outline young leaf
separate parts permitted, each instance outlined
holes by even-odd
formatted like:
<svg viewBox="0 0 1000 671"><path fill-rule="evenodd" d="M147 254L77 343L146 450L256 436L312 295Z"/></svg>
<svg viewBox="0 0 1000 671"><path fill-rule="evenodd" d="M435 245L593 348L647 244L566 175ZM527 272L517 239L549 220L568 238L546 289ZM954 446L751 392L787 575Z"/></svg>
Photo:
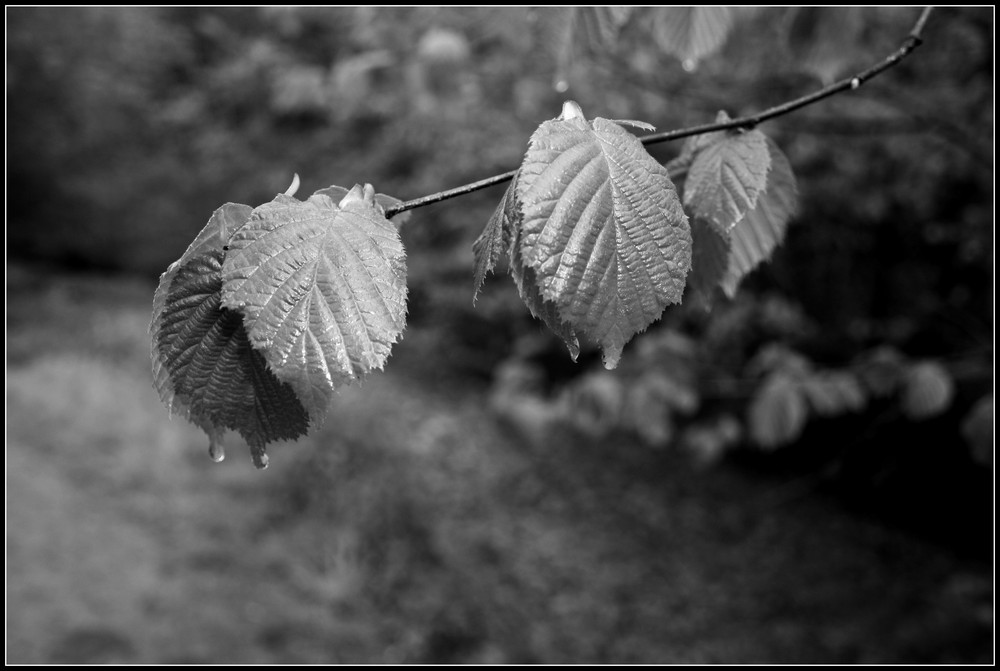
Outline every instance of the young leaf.
<svg viewBox="0 0 1000 671"><path fill-rule="evenodd" d="M223 269L223 306L242 311L251 343L261 350L278 379L291 384L314 422L319 422L327 411L335 389L383 366L405 325L406 301L405 254L395 225L388 221L375 201L373 189L368 185L352 189L339 203L323 193L314 194L305 202L283 195L255 209L247 223L233 235Z"/></svg>
<svg viewBox="0 0 1000 671"><path fill-rule="evenodd" d="M727 272L720 285L728 297L733 297L742 278L762 262L769 259L775 248L783 241L789 220L797 213L797 188L795 178L788 160L774 142L767 138L771 167L768 173L766 190L758 197L756 206L743 217L732 230L730 236L730 252Z"/></svg>
<svg viewBox="0 0 1000 671"><path fill-rule="evenodd" d="M758 129L745 132L727 132L715 142L698 152L689 167L685 183L683 202L693 216L709 222L722 234L727 235L745 214L756 207L759 196L768 185L768 175L771 165L771 158L766 137ZM723 122L730 120L723 111L716 121Z"/></svg>
<svg viewBox="0 0 1000 671"><path fill-rule="evenodd" d="M752 439L760 446L767 449L773 449L793 442L800 436L807 417L807 407L801 389L799 380L782 372L774 372L757 391L749 407L748 425Z"/></svg>
<svg viewBox="0 0 1000 671"><path fill-rule="evenodd" d="M680 301L691 260L691 237L687 219L666 169L649 156L638 140L615 123L598 117L589 123L576 103L566 103L562 117L542 124L532 137L520 170L516 191L523 215L518 246L526 267L534 271L543 298L554 303L561 318L577 332L595 340L603 347L605 366L615 368L625 343L660 317L666 305Z"/></svg>
<svg viewBox="0 0 1000 671"><path fill-rule="evenodd" d="M210 454L219 461L223 455L219 438L225 428L237 430L248 442L255 465L260 469L267 466L266 443L278 440L295 438L308 432L309 418L291 387L279 381L268 368L263 356L251 347L240 313L221 307L223 250L206 251L186 261L177 270L161 310L155 319L159 326L153 335L154 355L167 376L156 380L162 399L169 397L184 409L189 419L204 429L210 437Z"/></svg>
<svg viewBox="0 0 1000 671"><path fill-rule="evenodd" d="M384 216L386 209L400 205L404 202L387 194L377 193L374 196L374 201L376 205L376 209ZM335 202L339 202L348 194L350 190L344 187L334 185L315 191L312 196L325 195ZM399 229L411 216L413 211L406 211L393 215L390 219Z"/></svg>
<svg viewBox="0 0 1000 671"><path fill-rule="evenodd" d="M713 53L722 46L732 25L732 9L725 7L680 7L666 6L657 8L654 18L654 34L658 44L665 51L673 54L685 62L685 68L691 70L697 65L697 61Z"/></svg>

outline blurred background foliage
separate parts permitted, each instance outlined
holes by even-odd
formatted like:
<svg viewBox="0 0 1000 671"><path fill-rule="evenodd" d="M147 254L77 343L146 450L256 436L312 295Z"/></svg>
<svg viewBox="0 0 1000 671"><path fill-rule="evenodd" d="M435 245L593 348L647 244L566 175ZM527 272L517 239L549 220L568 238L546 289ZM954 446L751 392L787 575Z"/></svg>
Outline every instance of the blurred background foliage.
<svg viewBox="0 0 1000 671"><path fill-rule="evenodd" d="M164 434L154 394L141 395L146 367L144 320L156 278L181 253L215 208L227 201L259 205L302 175L302 192L363 181L404 200L473 181L517 166L533 130L572 97L590 116L645 120L665 131L762 110L873 64L898 46L920 11L914 8L796 8L727 10L723 35L709 53L671 48L669 25L654 9L637 10L619 27L613 9L289 8L64 8L7 8L7 258L9 410L12 441L37 447L37 426L59 427L41 450L14 453L14 467L37 474L36 455L58 455L62 475L88 472L97 493L150 489L142 454L185 474L154 486L174 516L190 514L184 496L215 508L252 507L262 486L270 514L234 522L227 548L213 547L201 521L190 554L176 560L209 582L232 561L240 578L276 567L283 578L261 598L288 617L215 647L206 632L187 632L192 660L577 661L985 661L982 574L951 561L986 562L992 548L994 244L993 183L993 9L937 8L913 57L862 87L762 125L787 155L799 181L801 212L772 261L748 276L733 301L687 301L627 347L620 371L605 373L590 350L577 366L527 313L501 269L472 308L472 244L501 196L500 186L415 211L403 230L409 264L409 326L384 379L345 397L345 410L299 449L275 450L276 474L267 485L253 475L218 475L221 495L204 502L198 484L206 468L169 446L201 440L176 423ZM62 643L47 649L35 629L44 618L30 578L13 595L25 616L13 639L25 661L129 660L168 650L168 635L131 639L56 618ZM857 624L781 619L824 602L851 576L865 575L845 612L868 607L888 573L899 570L894 601ZM810 594L813 577L797 575L805 603L777 595L752 559L777 546L782 570L829 570L829 594ZM845 512L890 523L889 536L837 527L842 549L829 555L810 529ZM709 578L661 584L657 576L686 570L728 543L735 559L708 561ZM949 552L947 562L920 545L926 564L901 566L892 548L928 541ZM646 632L643 623L667 613L690 619L692 631ZM103 456L82 466L83 441L126 460L110 477ZM12 567L34 570L41 539L17 546ZM144 405L121 419L113 388L125 384ZM284 589L304 590L323 618L292 610ZM90 392L86 409L52 391L72 382ZM742 511L750 476L774 490ZM945 580L910 621L899 620L913 598ZM572 559L580 538L592 533L581 514L608 525ZM664 599L661 611L630 593L640 582ZM623 558L609 530L638 529ZM50 525L72 494L49 494ZM809 497L819 492L847 505L831 512ZM729 573L750 586L726 592L717 581ZM650 148L664 162L681 150L672 142ZM659 535L674 533L689 545L681 555ZM100 421L126 427L125 437L96 429ZM769 633L739 629L740 612ZM881 642L871 637L890 622L901 626ZM41 486L18 480L14 491L28 496ZM242 585L210 583L229 599ZM14 510L15 521L35 526L40 518ZM371 625L361 634L343 623L352 617ZM955 621L922 616L934 607ZM247 560L256 539L265 556Z"/></svg>

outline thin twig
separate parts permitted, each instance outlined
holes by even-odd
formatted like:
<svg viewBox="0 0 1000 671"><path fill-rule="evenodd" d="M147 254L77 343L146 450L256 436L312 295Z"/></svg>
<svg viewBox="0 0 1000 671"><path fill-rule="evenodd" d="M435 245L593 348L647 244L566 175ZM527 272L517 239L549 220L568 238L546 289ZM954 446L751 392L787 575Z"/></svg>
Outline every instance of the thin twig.
<svg viewBox="0 0 1000 671"><path fill-rule="evenodd" d="M752 128L765 121L791 112L847 90L855 90L867 81L899 63L922 43L922 33L933 7L928 5L922 11L916 22L901 46L881 62L853 76L841 80L812 93L773 107L756 114L718 123L705 124L688 128L653 134L638 139L645 145L660 143L718 131L740 128ZM508 172L465 185L408 201L386 210L388 216L452 198L508 181L514 177L516 169Z"/></svg>

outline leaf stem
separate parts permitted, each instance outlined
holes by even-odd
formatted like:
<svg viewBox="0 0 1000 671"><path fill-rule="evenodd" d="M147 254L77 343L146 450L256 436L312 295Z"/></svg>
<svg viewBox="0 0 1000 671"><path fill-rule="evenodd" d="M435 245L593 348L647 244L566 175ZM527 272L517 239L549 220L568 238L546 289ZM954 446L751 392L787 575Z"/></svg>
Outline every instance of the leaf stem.
<svg viewBox="0 0 1000 671"><path fill-rule="evenodd" d="M751 128L767 120L781 116L847 90L855 90L870 79L895 66L923 43L922 32L934 7L925 6L913 27L900 47L880 62L852 76L843 79L812 93L775 106L753 115L733 119L726 122L706 124L648 135L638 139L645 145L676 140L707 133L736 128ZM513 178L516 169L482 180L404 202L399 205L386 209L386 216L421 207L506 182Z"/></svg>

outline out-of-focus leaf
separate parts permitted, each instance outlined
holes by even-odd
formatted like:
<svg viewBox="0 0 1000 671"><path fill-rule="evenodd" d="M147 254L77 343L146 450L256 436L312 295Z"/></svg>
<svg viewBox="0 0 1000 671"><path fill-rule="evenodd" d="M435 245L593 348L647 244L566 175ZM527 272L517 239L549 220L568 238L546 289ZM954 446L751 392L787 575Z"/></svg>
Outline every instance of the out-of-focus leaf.
<svg viewBox="0 0 1000 671"><path fill-rule="evenodd" d="M765 449L774 449L794 442L802 433L808 414L808 410L801 388L800 381L783 372L776 372L768 377L755 394L748 411L748 423L751 437L756 444Z"/></svg>
<svg viewBox="0 0 1000 671"><path fill-rule="evenodd" d="M556 305L560 317L577 332L601 344L606 367L615 368L625 343L661 316L666 305L680 301L690 264L691 241L687 218L665 169L649 156L637 139L613 122L600 118L588 123L578 105L569 102L560 118L543 123L532 137L520 171L516 189L523 216L519 246L525 267L534 270L543 297Z"/></svg>
<svg viewBox="0 0 1000 671"><path fill-rule="evenodd" d="M217 460L224 456L221 439L225 429L238 430L249 443L255 464L260 468L267 464L265 445L275 440L295 438L307 431L310 420L290 387L279 382L267 367L261 354L251 347L239 313L221 307L221 270L225 247L233 233L246 223L253 210L247 205L228 203L215 211L208 223L177 262L173 263L162 276L154 297L153 315L150 327L154 385L163 401L172 412L183 415L207 432L210 439L210 454Z"/></svg>
<svg viewBox="0 0 1000 671"><path fill-rule="evenodd" d="M780 371L796 379L803 379L812 373L812 364L808 359L798 352L779 342L771 342L763 345L760 349L746 365L746 373L750 375L759 375L764 373Z"/></svg>
<svg viewBox="0 0 1000 671"><path fill-rule="evenodd" d="M371 185L352 189L339 203L321 192L304 201L282 195L255 209L249 220L231 239L223 270L223 306L243 312L251 343L262 352L277 377L293 387L315 423L324 417L335 389L383 366L406 323L406 277L405 254L395 225L387 220L375 200Z"/></svg>
<svg viewBox="0 0 1000 671"><path fill-rule="evenodd" d="M897 350L889 346L881 346L863 354L858 359L855 365L860 380L871 395L878 397L884 397L894 392L901 382L905 366L904 356Z"/></svg>
<svg viewBox="0 0 1000 671"><path fill-rule="evenodd" d="M829 417L851 412L857 412L863 410L868 402L864 391L856 377L847 371L824 371L808 377L801 382L803 392L815 412L822 417Z"/></svg>
<svg viewBox="0 0 1000 671"><path fill-rule="evenodd" d="M623 406L622 425L634 432L649 447L664 447L670 443L675 433L675 424L670 406L665 402L658 389L640 380L628 388L626 399Z"/></svg>
<svg viewBox="0 0 1000 671"><path fill-rule="evenodd" d="M698 60L710 55L720 48L725 41L732 25L732 10L727 7L680 7L666 6L654 9L653 23L654 35L659 45L663 50L676 56L686 63L686 69L694 69Z"/></svg>
<svg viewBox="0 0 1000 671"><path fill-rule="evenodd" d="M961 429L963 435L970 447L972 456L977 462L986 466L992 466L994 461L994 431L995 427L994 400L993 394L988 394L978 400L963 421Z"/></svg>
<svg viewBox="0 0 1000 671"><path fill-rule="evenodd" d="M622 382L614 375L603 371L599 371L582 377L566 390L563 398L566 419L575 429L592 438L603 438L619 426L625 397Z"/></svg>
<svg viewBox="0 0 1000 671"><path fill-rule="evenodd" d="M573 361L577 361L580 351L580 346L577 334L573 327L562 319L555 303L545 299L538 285L535 271L525 265L521 256L518 230L515 226L513 234L510 268L510 273L521 298L532 316L542 321L551 331L562 339L568 350Z"/></svg>
<svg viewBox="0 0 1000 671"><path fill-rule="evenodd" d="M695 218L691 220L692 244L692 268L687 282L706 305L711 306L713 295L722 280L727 275L730 246L728 233L722 235L711 225L700 219Z"/></svg>
<svg viewBox="0 0 1000 671"><path fill-rule="evenodd" d="M730 236L730 254L727 273L720 284L727 296L733 297L742 278L762 262L769 259L775 248L783 241L789 220L797 213L797 188L795 178L788 160L773 141L766 139L771 159L771 167L768 173L766 190L758 196L756 207L751 210L732 228Z"/></svg>
<svg viewBox="0 0 1000 671"><path fill-rule="evenodd" d="M939 363L932 361L924 361L913 364L904 374L901 403L904 414L911 419L920 420L935 416L945 411L949 406L953 397L954 389L952 378Z"/></svg>
<svg viewBox="0 0 1000 671"><path fill-rule="evenodd" d="M613 50L616 45L620 31L631 15L633 8L629 6L586 6L575 8L574 20L578 23L575 27L575 40L585 40L586 44L597 48Z"/></svg>
<svg viewBox="0 0 1000 671"><path fill-rule="evenodd" d="M787 30L788 47L792 55L792 61L803 70L816 76L826 85L833 83L859 56L858 44L865 22L863 13L867 9L860 7L830 7L814 6L794 8L791 12Z"/></svg>

